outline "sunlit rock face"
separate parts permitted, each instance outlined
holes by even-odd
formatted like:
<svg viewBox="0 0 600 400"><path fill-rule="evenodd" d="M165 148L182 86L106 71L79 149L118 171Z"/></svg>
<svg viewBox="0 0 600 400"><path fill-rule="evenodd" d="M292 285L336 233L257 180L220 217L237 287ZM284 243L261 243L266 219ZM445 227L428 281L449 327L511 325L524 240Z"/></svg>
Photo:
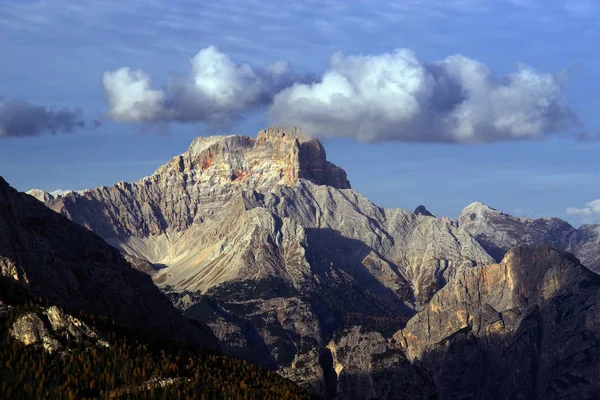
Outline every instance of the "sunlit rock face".
<svg viewBox="0 0 600 400"><path fill-rule="evenodd" d="M39 308L35 311L31 311L21 315L13 323L9 330L11 336L26 345L37 345L43 347L46 351L51 352L66 349L64 343L70 340L74 340L80 343L97 344L104 346L108 346L107 342L103 340L97 330L91 327L84 322L66 313L57 306L52 306L44 308Z"/></svg>
<svg viewBox="0 0 600 400"><path fill-rule="evenodd" d="M394 337L410 359L432 374L441 398L486 398L495 399L518 398L593 398L600 390L599 372L600 350L597 344L600 337L600 277L587 269L572 255L546 247L520 247L509 251L500 264L464 270L435 295L426 307L410 320Z"/></svg>

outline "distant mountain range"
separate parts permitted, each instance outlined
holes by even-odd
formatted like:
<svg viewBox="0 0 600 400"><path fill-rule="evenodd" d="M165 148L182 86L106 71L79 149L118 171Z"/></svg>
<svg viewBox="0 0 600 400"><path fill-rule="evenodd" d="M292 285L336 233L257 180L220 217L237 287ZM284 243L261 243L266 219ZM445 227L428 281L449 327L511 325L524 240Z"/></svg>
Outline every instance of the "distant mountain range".
<svg viewBox="0 0 600 400"><path fill-rule="evenodd" d="M521 245L547 245L557 249L570 252L577 256L583 264L595 272L600 273L600 225L582 225L578 230L565 221L558 218L546 218L532 219L513 217L476 201L462 210L458 219L458 224L468 230L486 250L493 257L498 261L513 247Z"/></svg>
<svg viewBox="0 0 600 400"><path fill-rule="evenodd" d="M186 152L157 169L156 173L139 181L55 196L38 190L30 192L51 209L94 232L124 253L133 266L152 276L154 282L185 315L211 327L222 351L274 369L320 396L346 398L567 398L578 393L587 399L600 389L598 381L600 319L598 311L600 277L586 269L564 249L573 253L591 270L600 271L600 226L575 228L557 218L532 220L512 217L477 202L465 208L457 221L436 218L423 206L414 211L381 208L351 189L344 170L327 161L323 145L295 129L268 128L253 138L238 135L197 138Z"/></svg>

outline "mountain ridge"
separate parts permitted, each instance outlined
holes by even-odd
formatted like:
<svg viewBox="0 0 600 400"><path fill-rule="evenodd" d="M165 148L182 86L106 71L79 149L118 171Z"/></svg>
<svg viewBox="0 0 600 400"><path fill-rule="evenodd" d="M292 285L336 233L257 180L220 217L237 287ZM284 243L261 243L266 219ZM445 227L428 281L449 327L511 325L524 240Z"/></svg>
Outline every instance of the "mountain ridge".
<svg viewBox="0 0 600 400"><path fill-rule="evenodd" d="M517 245L535 245L544 244L562 250L571 252L581 259L582 263L594 272L600 273L600 225L582 225L577 229L562 219L545 217L536 219L512 216L479 202L474 202L463 209L456 222L473 235L496 261L500 261L506 252Z"/></svg>

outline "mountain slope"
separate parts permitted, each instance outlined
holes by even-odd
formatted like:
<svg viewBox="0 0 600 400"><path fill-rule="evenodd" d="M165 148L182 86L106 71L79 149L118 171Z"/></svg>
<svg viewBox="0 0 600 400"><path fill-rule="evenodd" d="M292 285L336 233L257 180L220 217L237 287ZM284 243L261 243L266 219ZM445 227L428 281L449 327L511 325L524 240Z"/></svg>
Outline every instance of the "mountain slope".
<svg viewBox="0 0 600 400"><path fill-rule="evenodd" d="M306 387L322 385L330 396L342 399L474 399L596 399L600 389L600 276L586 269L573 255L543 246L515 248L508 252L500 264L463 269L434 295L426 307L414 316L389 341L373 330L356 327L346 330L332 339L320 356L321 366L325 377L321 382L309 381ZM310 376L315 367L301 355L284 374L300 382Z"/></svg>
<svg viewBox="0 0 600 400"><path fill-rule="evenodd" d="M132 269L117 250L110 246L100 237L52 211L30 196L12 189L0 176L0 274L17 282L28 290L31 295L41 297L71 312L81 312L106 317L128 326L136 332L146 332L165 338L195 342L208 348L218 349L214 337L206 325L194 323L182 317L169 301L155 286L147 275Z"/></svg>

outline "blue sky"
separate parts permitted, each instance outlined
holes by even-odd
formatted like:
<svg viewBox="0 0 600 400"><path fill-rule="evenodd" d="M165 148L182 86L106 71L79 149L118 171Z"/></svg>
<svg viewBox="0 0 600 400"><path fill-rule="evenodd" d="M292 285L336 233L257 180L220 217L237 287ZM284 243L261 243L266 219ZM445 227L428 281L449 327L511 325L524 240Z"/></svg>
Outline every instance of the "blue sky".
<svg viewBox="0 0 600 400"><path fill-rule="evenodd" d="M585 222L600 222L600 205L591 202L600 197L599 150L600 115L596 98L600 90L599 56L596 47L600 40L600 7L593 1L482 0L332 1L229 1L74 0L0 0L0 98L0 133L2 129L2 105L6 122L8 105L36 105L36 116L59 122L56 112L45 107L80 108L87 126L79 127L80 114L69 119L72 132L44 133L44 129L34 129L31 136L10 132L0 135L0 174L18 189L79 189L136 180L153 172L157 166L185 150L195 136L222 133L254 134L274 120L298 122L319 130L331 160L346 169L353 187L380 206L411 208L424 203L434 214L455 217L465 205L479 200L506 212L529 217L558 216L576 225ZM423 86L427 80L408 80L407 75L443 69L443 76L472 67L476 62L494 77L492 88L482 89L467 110L509 121L519 109L553 103L558 96L564 109L551 118L558 106L547 105L531 130L518 126L500 130L479 122L471 140L462 140L463 125L448 124L445 112L427 113L440 85ZM259 93L235 104L187 91L197 108L183 111L171 88L188 90L190 79L202 79L202 68L190 72L190 59L211 46L218 50L204 56L196 65L224 56L237 66L248 62L253 72L235 75L225 88L240 98L234 88L256 82ZM345 113L336 118L328 107L317 107L322 92L341 88L323 83L333 74L357 77L353 91L369 81L370 71L383 65L382 74L391 74L413 97L402 97L401 108L388 110L398 100L397 93L364 91L344 103L365 129L353 131L356 121L344 124ZM151 80L147 93L166 98L145 108L142 117L125 106L132 95L132 71L139 68ZM505 74L515 74L523 64L533 71L537 84L507 86ZM416 98L416 114L438 122L430 124L411 117L398 122L397 113L407 113ZM288 80L304 86L313 103L293 102L301 93L289 88ZM280 60L289 63L284 73L275 76L269 66ZM103 78L123 67L130 68L109 82ZM472 74L460 81L464 88L473 86ZM586 134L587 140L576 140L571 134ZM157 126L169 126L169 134L161 133ZM319 92L307 82L322 84ZM480 110L480 103L489 103L490 109ZM408 53L397 54L395 49L411 49ZM103 122L94 130L92 120ZM411 67L400 72L398 65ZM337 51L343 54L331 61Z"/></svg>

